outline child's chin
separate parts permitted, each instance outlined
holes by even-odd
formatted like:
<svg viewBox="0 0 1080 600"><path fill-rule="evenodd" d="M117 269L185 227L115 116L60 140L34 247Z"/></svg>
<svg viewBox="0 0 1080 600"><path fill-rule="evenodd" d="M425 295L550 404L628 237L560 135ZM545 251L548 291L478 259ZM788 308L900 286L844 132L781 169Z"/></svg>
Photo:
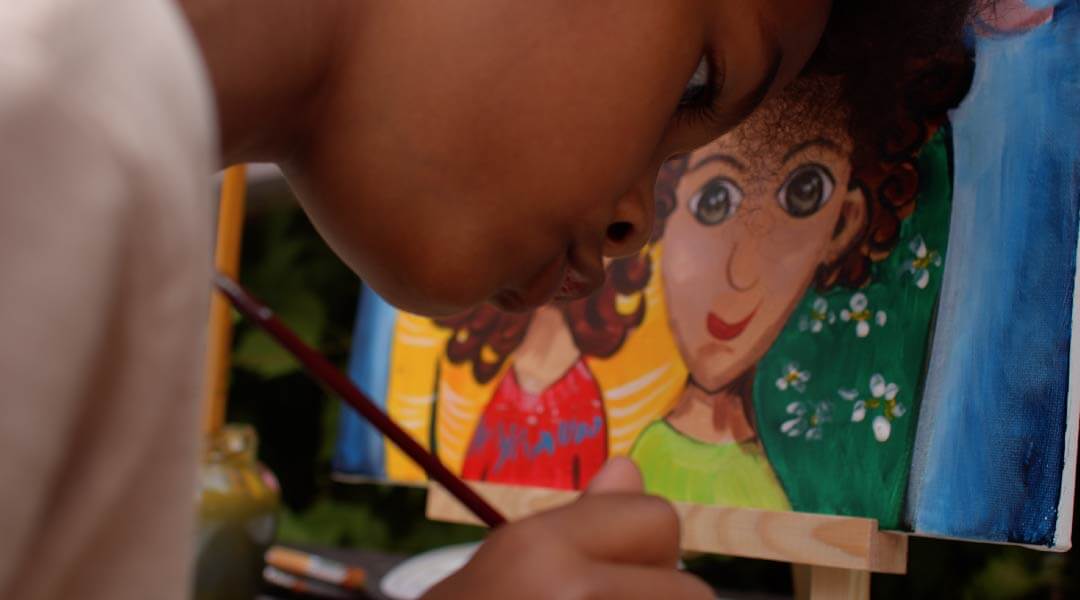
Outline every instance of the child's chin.
<svg viewBox="0 0 1080 600"><path fill-rule="evenodd" d="M433 318L446 317L462 313L482 303L483 300L470 301L458 295L439 294L416 289L401 289L385 288L368 283L381 298L396 308L403 311L420 316Z"/></svg>

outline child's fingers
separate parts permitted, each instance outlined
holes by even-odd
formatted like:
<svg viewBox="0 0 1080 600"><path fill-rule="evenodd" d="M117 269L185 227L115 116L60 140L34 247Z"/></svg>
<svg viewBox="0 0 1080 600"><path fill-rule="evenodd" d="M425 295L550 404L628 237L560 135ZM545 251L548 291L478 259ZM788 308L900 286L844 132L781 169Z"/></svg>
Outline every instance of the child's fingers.
<svg viewBox="0 0 1080 600"><path fill-rule="evenodd" d="M653 600L660 598L675 600L715 600L715 594L708 585L694 575L671 568L632 566L604 564L590 567L589 578L579 584L587 587L580 595L571 594L571 597L594 598L600 600Z"/></svg>
<svg viewBox="0 0 1080 600"><path fill-rule="evenodd" d="M585 495L572 504L548 513L542 526L551 528L581 552L597 560L669 567L673 567L679 559L679 518L671 504L661 498L639 494L604 493Z"/></svg>
<svg viewBox="0 0 1080 600"><path fill-rule="evenodd" d="M613 492L640 493L644 491L643 479L640 471L633 461L625 457L615 457L607 461L604 466L593 478L586 491L587 494L596 493L609 493Z"/></svg>

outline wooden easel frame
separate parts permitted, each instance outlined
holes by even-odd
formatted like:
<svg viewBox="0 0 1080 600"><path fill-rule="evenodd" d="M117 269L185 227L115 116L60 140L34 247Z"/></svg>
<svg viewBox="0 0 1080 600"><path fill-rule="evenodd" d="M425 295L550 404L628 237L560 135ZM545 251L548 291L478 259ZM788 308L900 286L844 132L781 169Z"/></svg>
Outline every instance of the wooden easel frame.
<svg viewBox="0 0 1080 600"><path fill-rule="evenodd" d="M810 567L809 596L812 600L863 600L869 598L871 572L905 574L907 566L907 536L901 533L879 531L876 520L861 518L674 503L682 522L682 545L684 550L780 561ZM469 482L470 486L511 520L572 502L579 494L569 491ZM479 525L480 521L438 484L429 483L427 514L429 519Z"/></svg>

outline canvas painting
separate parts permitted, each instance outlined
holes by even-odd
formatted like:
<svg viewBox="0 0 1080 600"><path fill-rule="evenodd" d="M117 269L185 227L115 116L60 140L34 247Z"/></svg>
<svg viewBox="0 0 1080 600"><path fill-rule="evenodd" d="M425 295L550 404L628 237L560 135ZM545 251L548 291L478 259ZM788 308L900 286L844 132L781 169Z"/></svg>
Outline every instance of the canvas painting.
<svg viewBox="0 0 1080 600"><path fill-rule="evenodd" d="M449 318L429 319L397 311L366 289L360 299L350 375L409 432L467 480L581 490L609 456L628 455L641 467L649 492L692 503L871 517L890 530L1061 549L1070 546L1078 418L1074 337L1080 190L1080 1L1031 6L1015 1L1008 10L971 24L974 62L925 75L925 93L883 111L873 128L853 126L837 82L823 76L806 78L764 104L742 125L703 148L665 164L656 186L656 229L639 255L608 261L605 285L589 298L514 315L485 306ZM346 409L334 464L340 476L423 483L422 471ZM945 118L932 109L955 105Z"/></svg>

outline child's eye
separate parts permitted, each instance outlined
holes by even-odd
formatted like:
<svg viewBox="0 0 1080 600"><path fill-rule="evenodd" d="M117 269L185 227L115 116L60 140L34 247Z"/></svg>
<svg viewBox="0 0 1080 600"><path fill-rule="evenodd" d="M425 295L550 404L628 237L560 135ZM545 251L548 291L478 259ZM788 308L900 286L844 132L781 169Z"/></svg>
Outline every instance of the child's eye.
<svg viewBox="0 0 1080 600"><path fill-rule="evenodd" d="M684 89L683 95L680 99L679 104L680 109L685 107L694 106L700 106L703 100L709 95L711 80L711 68L707 57L703 56L700 61L697 67Z"/></svg>
<svg viewBox="0 0 1080 600"><path fill-rule="evenodd" d="M678 104L675 117L682 121L699 121L709 122L715 120L715 103L717 94L719 77L713 63L707 53L701 59L691 78L687 83Z"/></svg>

